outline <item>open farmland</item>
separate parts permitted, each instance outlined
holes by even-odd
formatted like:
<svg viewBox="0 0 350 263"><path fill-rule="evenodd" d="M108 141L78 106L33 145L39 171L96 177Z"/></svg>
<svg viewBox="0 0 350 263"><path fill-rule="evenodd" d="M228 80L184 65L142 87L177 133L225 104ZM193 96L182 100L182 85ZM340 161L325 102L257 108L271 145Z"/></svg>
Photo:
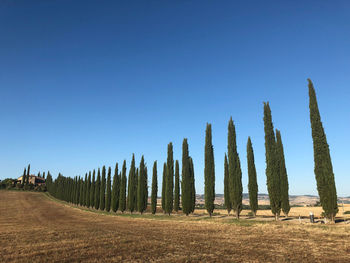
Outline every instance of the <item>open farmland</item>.
<svg viewBox="0 0 350 263"><path fill-rule="evenodd" d="M204 216L198 217L173 216L169 217L162 215L154 216L148 215L142 216L113 216L86 211L72 207L63 203L52 201L46 195L38 193L9 191L0 191L0 262L32 262L87 261L91 262L104 261L123 261L184 262L188 261L195 262L201 261L216 262L350 262L350 225L335 225L319 226L287 224L282 222L262 222L243 220L239 222L229 218L219 221ZM158 217L159 220L150 220Z"/></svg>

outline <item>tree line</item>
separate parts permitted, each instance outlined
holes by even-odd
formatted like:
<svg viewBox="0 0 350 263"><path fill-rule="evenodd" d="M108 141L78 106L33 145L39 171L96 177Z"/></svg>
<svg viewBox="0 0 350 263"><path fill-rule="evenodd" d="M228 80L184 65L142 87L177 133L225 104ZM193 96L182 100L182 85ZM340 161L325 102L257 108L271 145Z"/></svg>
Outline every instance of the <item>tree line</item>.
<svg viewBox="0 0 350 263"><path fill-rule="evenodd" d="M147 165L142 155L139 167L136 167L134 154L133 154L127 179L126 172L126 160L124 160L120 173L116 162L113 177L111 167L90 171L83 177L70 178L59 174L57 178L53 181L51 174L47 173L47 188L50 194L59 199L79 205L105 211L137 211L141 213L145 212L148 206L148 174ZM162 177L161 206L163 213L170 215L173 211L177 212L181 209L184 214L188 215L194 212L196 201L195 180L193 160L189 154L188 140L184 138L182 146L182 165L180 182L180 167L178 159L174 161L173 152L173 146L171 142L167 145L167 159L163 166ZM280 130L274 128L270 106L269 102L264 102L263 115L265 139L266 181L271 210L277 221L282 211L287 217L290 210L289 197L289 186L282 139ZM334 221L335 216L338 211L336 190L332 165L330 157L329 149L319 113L315 92L312 82L308 78L310 119L314 149L315 174L320 201L326 217ZM238 219L243 208L242 201L243 192L241 162L237 149L235 125L231 116L228 123L227 152L224 159L224 204L229 214L232 210ZM210 216L213 215L215 198L215 173L214 150L212 143L212 133L211 124L207 123L205 134L204 157L204 184L205 207ZM258 187L252 140L248 136L247 143L247 158L249 199L251 212L255 216L258 209ZM158 177L157 161L154 161L152 170L150 212L155 215L157 209ZM23 174L29 174L30 165L28 171Z"/></svg>

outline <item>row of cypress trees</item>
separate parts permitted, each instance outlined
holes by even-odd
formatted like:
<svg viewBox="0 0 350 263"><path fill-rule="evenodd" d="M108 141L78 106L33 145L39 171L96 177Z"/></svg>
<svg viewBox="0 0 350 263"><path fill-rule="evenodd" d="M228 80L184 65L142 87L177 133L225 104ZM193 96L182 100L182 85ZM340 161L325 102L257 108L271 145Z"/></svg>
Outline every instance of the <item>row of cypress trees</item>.
<svg viewBox="0 0 350 263"><path fill-rule="evenodd" d="M124 212L127 208L131 213L136 210L142 214L147 209L148 201L148 174L143 155L141 158L140 165L136 169L134 153L133 153L129 173L128 180L126 178L126 162L124 159L122 170L119 174L117 162L114 170L113 183L111 183L111 168L109 166L106 179L106 167L98 168L97 175L95 170L85 174L85 178L81 177L70 178L59 174L54 182L50 173L48 173L47 182L47 188L50 194L59 199L75 204L108 212L112 209L113 212L119 211ZM163 176L162 210L169 215L174 211L178 212L180 208L180 186L179 163L177 159L175 163L175 186L174 183L174 171L173 148L172 143L169 143L167 161L164 165ZM183 154L183 165L184 163L182 178L182 189L189 189L188 193L182 192L182 203L185 208L186 215L193 212L195 207L195 187L193 161L188 152L188 148L187 139L184 139L183 148L185 151ZM157 184L157 162L155 161L153 165L153 169L151 199L151 212L156 214L158 185ZM125 188L128 181L128 188Z"/></svg>
<svg viewBox="0 0 350 263"><path fill-rule="evenodd" d="M97 209L115 212L119 210L123 212L127 209L131 212L136 210L142 214L146 210L148 201L148 177L147 168L143 155L140 164L136 169L134 153L133 153L128 179L126 179L126 161L123 162L122 172L118 173L118 163L115 167L112 186L111 182L111 167L108 168L106 180L106 167L102 166L102 175L99 168L95 179L95 170L91 173L85 175L85 179L79 177L67 178L60 174L54 182L48 172L47 181L49 192L56 197L73 203ZM290 210L288 177L286 167L281 132L274 129L269 102L264 102L264 119L266 170L266 180L271 210L277 221L282 210L287 217ZM179 161L175 160L175 172L174 168L173 145L169 143L167 149L167 160L163 166L163 172L161 204L163 212L170 215L173 211L178 212L180 208L180 195L183 213L187 215L193 212L195 208L195 182L193 161L189 154L187 139L185 137L182 147L182 159L181 184L180 180ZM338 210L333 170L329 152L329 148L320 118L315 92L312 82L309 80L310 117L314 147L315 172L320 200L326 216L333 220ZM242 173L239 155L237 149L235 126L231 116L228 124L227 153L224 160L224 204L229 214L232 209L238 219L242 208L243 189L242 184ZM206 129L204 159L205 207L210 216L213 214L215 197L215 168L211 124L207 124ZM258 208L258 190L257 179L252 142L248 136L247 148L248 184L250 207L254 217ZM155 160L153 167L151 198L151 212L156 214L158 189L157 180L157 164ZM27 172L29 178L30 165ZM26 168L23 175L26 176ZM125 188L128 181L128 189Z"/></svg>

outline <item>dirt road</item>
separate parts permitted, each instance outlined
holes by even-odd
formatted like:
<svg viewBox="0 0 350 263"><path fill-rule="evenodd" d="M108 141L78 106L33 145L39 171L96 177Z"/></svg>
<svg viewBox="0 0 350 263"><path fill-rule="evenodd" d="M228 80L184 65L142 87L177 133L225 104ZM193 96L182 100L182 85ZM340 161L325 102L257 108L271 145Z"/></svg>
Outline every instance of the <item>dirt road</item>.
<svg viewBox="0 0 350 263"><path fill-rule="evenodd" d="M274 223L248 225L215 223L205 220L197 221L175 220L157 220L112 216L89 212L53 201L43 194L39 193L8 191L0 191L0 262L121 262L274 262L350 262L350 228L297 226Z"/></svg>

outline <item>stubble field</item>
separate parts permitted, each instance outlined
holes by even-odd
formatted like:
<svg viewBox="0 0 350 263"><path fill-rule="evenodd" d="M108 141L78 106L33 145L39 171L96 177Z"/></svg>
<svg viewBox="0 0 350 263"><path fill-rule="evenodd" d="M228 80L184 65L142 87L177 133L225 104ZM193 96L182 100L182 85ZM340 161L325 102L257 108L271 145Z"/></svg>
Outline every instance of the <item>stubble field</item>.
<svg viewBox="0 0 350 263"><path fill-rule="evenodd" d="M121 215L114 216L82 210L63 203L53 201L44 194L39 193L8 191L0 191L0 262L121 262L280 262L350 262L350 225L301 225L278 222L264 222L244 220L238 221L226 217L221 220L195 215L188 218L184 216L173 216L169 217L162 215L153 216Z"/></svg>

